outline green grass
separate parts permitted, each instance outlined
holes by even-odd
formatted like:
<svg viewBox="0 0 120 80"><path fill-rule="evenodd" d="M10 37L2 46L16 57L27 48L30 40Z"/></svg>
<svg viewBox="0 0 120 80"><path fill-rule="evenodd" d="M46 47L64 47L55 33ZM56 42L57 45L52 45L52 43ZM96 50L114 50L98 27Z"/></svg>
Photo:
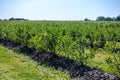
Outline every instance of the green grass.
<svg viewBox="0 0 120 80"><path fill-rule="evenodd" d="M11 51L0 45L0 80L71 80L71 79L68 74L63 72L60 70L56 70L53 68L49 68L44 65L40 65L38 66L37 62L34 61L29 58L29 57L22 54L18 54Z"/></svg>
<svg viewBox="0 0 120 80"><path fill-rule="evenodd" d="M112 66L111 66L106 63L106 59L110 57L110 58L114 58L114 55L118 55L119 54L114 54L110 52L106 51L105 52L102 48L101 50L99 50L95 53L95 57L91 59L88 60L88 65L91 66L98 68L109 73L114 74L118 76L120 76L120 72L119 74L118 71L115 66L116 65Z"/></svg>

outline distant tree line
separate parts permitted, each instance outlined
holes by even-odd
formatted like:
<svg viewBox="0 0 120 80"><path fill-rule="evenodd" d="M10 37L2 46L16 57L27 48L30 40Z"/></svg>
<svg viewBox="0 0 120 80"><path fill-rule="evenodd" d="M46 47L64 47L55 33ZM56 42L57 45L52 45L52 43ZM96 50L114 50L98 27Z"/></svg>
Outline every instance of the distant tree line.
<svg viewBox="0 0 120 80"><path fill-rule="evenodd" d="M23 20L24 21L29 19L19 18L15 18L11 17L13 18L9 18L9 21L19 20Z"/></svg>
<svg viewBox="0 0 120 80"><path fill-rule="evenodd" d="M96 21L120 21L120 15L116 16L118 17L111 17L113 18L109 17L99 16L96 18ZM0 21L28 21L28 19L20 18L16 18L10 17L12 18L2 20L1 18ZM84 21L94 21L87 18L85 18Z"/></svg>
<svg viewBox="0 0 120 80"><path fill-rule="evenodd" d="M28 19L20 18L14 18L12 17L8 19L2 19L4 20L0 19L0 21L28 21Z"/></svg>
<svg viewBox="0 0 120 80"><path fill-rule="evenodd" d="M110 18L112 17L107 17L101 16L97 17L96 21L120 21L120 15L116 17L114 17ZM85 17L84 21L92 21L90 19L86 18Z"/></svg>
<svg viewBox="0 0 120 80"><path fill-rule="evenodd" d="M118 16L115 18L116 17L110 18L112 17L107 17L101 16L97 17L96 21L120 21L120 15Z"/></svg>

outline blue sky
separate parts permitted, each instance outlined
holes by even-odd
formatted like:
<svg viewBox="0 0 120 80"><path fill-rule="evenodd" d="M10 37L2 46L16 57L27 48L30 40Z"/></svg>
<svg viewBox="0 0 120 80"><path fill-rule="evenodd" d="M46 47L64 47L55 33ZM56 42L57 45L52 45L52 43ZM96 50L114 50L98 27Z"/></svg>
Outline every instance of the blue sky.
<svg viewBox="0 0 120 80"><path fill-rule="evenodd" d="M87 18L95 20L97 16L115 17L119 15L120 15L120 0L0 0L0 19L7 19L11 17L20 18L24 18L34 20L84 20L82 19Z"/></svg>

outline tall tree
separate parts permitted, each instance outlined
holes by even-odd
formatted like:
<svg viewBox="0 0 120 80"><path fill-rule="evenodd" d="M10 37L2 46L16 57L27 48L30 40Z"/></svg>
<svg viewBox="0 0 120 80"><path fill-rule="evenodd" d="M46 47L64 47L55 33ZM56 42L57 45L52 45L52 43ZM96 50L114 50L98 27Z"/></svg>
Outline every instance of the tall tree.
<svg viewBox="0 0 120 80"><path fill-rule="evenodd" d="M90 19L86 18L85 17L84 21L90 21Z"/></svg>
<svg viewBox="0 0 120 80"><path fill-rule="evenodd" d="M106 21L112 21L114 20L110 17L106 17L105 20Z"/></svg>
<svg viewBox="0 0 120 80"><path fill-rule="evenodd" d="M101 16L97 17L96 21L105 21L105 17L104 16Z"/></svg>
<svg viewBox="0 0 120 80"><path fill-rule="evenodd" d="M117 19L115 20L120 21L120 15L115 18Z"/></svg>
<svg viewBox="0 0 120 80"><path fill-rule="evenodd" d="M12 17L8 19L10 20L10 21L15 19Z"/></svg>

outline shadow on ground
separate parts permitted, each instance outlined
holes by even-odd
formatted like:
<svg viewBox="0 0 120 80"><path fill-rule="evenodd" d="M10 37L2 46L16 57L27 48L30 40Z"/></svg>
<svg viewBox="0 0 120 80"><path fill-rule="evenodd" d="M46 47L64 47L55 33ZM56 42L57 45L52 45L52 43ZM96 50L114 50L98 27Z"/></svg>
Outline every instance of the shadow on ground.
<svg viewBox="0 0 120 80"><path fill-rule="evenodd" d="M1 44L11 50L12 49L18 50L19 51L30 57L35 61L37 61L40 65L43 64L47 64L48 67L54 67L56 69L60 69L64 71L64 72L68 72L69 73L71 78L76 78L78 80L120 80L120 78L115 76L116 75L112 75L98 69L93 68L86 65L80 65L80 63L74 60L69 59L65 57L59 56L53 53L46 53L48 52L40 53L36 52L36 50L34 49L29 48L25 46L23 46L19 44L12 43L12 42L0 39L0 44Z"/></svg>

